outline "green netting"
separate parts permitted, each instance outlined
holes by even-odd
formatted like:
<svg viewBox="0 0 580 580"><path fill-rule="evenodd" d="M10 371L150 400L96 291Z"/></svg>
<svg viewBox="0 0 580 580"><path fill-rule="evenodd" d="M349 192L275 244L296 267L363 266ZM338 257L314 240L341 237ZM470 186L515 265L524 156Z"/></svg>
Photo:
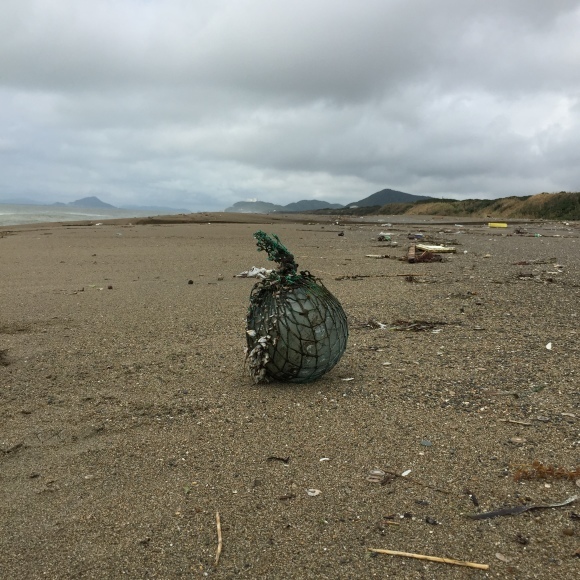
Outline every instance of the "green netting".
<svg viewBox="0 0 580 580"><path fill-rule="evenodd" d="M266 251L270 260L278 262L280 266L266 278L258 282L251 291L247 322L247 349L250 372L256 382L272 379L299 383L315 380L334 367L344 352L348 336L348 329L346 316L338 300L313 276L307 271L298 272L293 256L274 233L271 237L260 231L253 235L257 240L258 250Z"/></svg>

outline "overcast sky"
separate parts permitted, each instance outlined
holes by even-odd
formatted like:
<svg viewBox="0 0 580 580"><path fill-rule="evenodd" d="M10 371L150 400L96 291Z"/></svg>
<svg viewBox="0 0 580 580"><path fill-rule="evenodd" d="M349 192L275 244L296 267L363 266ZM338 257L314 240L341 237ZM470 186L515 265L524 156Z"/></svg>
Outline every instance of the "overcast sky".
<svg viewBox="0 0 580 580"><path fill-rule="evenodd" d="M0 199L19 198L67 202L93 194L116 206L131 204L174 206L195 211L223 209L237 201L253 199L283 204L308 198L347 204L386 188L435 197L490 198L563 190L580 191L580 0L60 0L0 0Z"/></svg>

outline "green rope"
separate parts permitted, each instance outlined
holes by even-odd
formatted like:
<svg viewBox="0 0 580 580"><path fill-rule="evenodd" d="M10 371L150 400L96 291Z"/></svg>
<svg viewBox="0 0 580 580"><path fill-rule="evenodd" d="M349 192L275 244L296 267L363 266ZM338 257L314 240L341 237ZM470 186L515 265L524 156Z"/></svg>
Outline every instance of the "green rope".
<svg viewBox="0 0 580 580"><path fill-rule="evenodd" d="M257 241L258 251L266 251L268 255L268 260L277 262L279 266L277 270L277 276L280 278L285 278L287 282L292 282L297 275L298 264L295 262L293 254L284 246L276 234L269 235L262 231L259 231L254 234L254 237Z"/></svg>

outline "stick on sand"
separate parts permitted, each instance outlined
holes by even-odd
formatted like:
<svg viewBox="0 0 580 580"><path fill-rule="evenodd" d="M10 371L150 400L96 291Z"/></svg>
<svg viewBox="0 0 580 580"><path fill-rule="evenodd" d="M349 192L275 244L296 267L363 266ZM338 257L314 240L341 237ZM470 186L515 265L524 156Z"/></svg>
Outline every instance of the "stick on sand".
<svg viewBox="0 0 580 580"><path fill-rule="evenodd" d="M406 557L437 562L450 564L485 570L489 570L489 565L463 561L454 559L431 556L421 554L404 552L385 549L377 549L369 548L368 550L372 552Z"/></svg>
<svg viewBox="0 0 580 580"><path fill-rule="evenodd" d="M216 512L216 524L217 528L218 544L216 554L215 563L216 567L218 565L222 549L222 542L221 523L220 516L219 512Z"/></svg>

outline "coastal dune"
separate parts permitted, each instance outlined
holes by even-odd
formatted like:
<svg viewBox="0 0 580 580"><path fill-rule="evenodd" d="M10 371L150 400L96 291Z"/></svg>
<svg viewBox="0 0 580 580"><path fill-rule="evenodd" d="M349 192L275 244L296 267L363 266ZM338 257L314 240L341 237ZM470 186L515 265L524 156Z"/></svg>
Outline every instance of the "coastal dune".
<svg viewBox="0 0 580 580"><path fill-rule="evenodd" d="M0 229L0 493L0 575L4 578L228 577L313 578L465 578L467 574L536 578L576 576L580 541L579 504L477 521L466 516L510 506L560 502L579 492L574 471L578 462L580 283L580 223L539 222L495 231L483 223L434 223L432 219L388 218L390 226L368 220L237 214L198 214L180 219L143 218L91 224L47 224ZM253 266L272 267L251 236L258 229L277 234L295 256L300 268L314 273L341 302L349 319L350 337L344 357L330 373L310 385L252 384L245 363L245 317L253 280L234 276ZM440 262L407 263L408 234L457 248ZM369 548L384 548L490 564L488 572L367 552ZM216 513L220 516L221 555L216 565L217 538ZM560 477L532 465L561 466ZM380 233L389 231L391 242L376 241Z"/></svg>

